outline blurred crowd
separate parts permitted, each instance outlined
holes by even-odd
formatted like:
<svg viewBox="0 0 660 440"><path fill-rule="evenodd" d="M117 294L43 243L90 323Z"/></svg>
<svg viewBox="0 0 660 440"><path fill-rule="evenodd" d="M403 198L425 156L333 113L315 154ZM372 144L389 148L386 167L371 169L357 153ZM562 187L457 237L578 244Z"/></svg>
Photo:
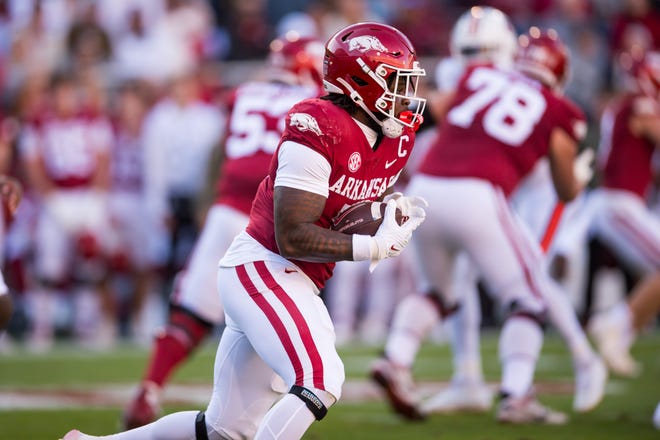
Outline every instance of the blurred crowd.
<svg viewBox="0 0 660 440"><path fill-rule="evenodd" d="M61 335L71 335L95 348L108 346L125 336L145 343L164 318L168 292L192 249L210 201L207 170L226 128L228 91L238 83L259 76L272 39L290 31L324 40L345 25L361 21L379 21L392 24L409 36L424 61L429 89L434 88L434 62L447 54L450 29L458 16L475 2L452 0L0 0L0 170L23 182L25 197L5 236L4 272L17 308L9 334L26 340L32 349L45 350ZM533 25L555 28L572 51L571 78L565 93L587 112L591 145L597 144L599 119L605 103L620 80L620 72L630 54L660 47L660 2L652 0L499 0L479 2L507 12L519 32ZM371 312L362 320L364 340L371 342L383 341L393 302L360 298L360 294L407 282L397 267L388 272L396 277L370 289L355 285L356 274L347 278L355 293L344 287L336 324L340 341L349 341L356 326L356 313Z"/></svg>

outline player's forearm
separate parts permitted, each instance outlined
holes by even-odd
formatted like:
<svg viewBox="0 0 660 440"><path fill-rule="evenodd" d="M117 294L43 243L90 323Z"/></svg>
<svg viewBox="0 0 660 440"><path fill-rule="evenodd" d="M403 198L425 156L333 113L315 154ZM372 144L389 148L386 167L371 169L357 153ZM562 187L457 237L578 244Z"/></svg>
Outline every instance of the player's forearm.
<svg viewBox="0 0 660 440"><path fill-rule="evenodd" d="M341 233L320 227L311 223L306 224L300 224L293 228L279 233L276 238L281 255L287 258L316 262L329 262L353 259L352 239L352 235Z"/></svg>

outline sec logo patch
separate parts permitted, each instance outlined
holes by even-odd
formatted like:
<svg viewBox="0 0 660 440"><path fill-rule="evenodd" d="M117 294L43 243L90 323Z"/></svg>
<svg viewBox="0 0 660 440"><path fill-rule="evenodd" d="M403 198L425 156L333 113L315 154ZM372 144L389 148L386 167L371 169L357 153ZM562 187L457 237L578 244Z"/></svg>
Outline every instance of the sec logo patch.
<svg viewBox="0 0 660 440"><path fill-rule="evenodd" d="M353 152L349 158L348 163L348 167L349 171L354 172L355 172L360 168L361 164L362 163L360 154L357 152Z"/></svg>

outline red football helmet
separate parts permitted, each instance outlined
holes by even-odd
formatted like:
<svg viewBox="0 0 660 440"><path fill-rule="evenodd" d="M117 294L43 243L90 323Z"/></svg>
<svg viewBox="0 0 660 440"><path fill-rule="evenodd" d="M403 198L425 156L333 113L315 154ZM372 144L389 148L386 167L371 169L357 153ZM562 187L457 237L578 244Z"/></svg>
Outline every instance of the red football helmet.
<svg viewBox="0 0 660 440"><path fill-rule="evenodd" d="M569 54L568 50L554 29L543 31L536 27L531 27L528 33L519 37L519 49L515 57L514 65L517 70L540 81L547 86L553 89L561 89L567 80L569 69Z"/></svg>
<svg viewBox="0 0 660 440"><path fill-rule="evenodd" d="M327 41L324 62L324 85L327 92L347 95L376 122L381 126L384 134L389 137L398 137L403 129L403 125L413 127L424 109L426 100L416 96L419 77L425 76L425 71L420 67L415 50L407 37L395 28L384 24L369 22L365 22L348 26L338 32ZM397 100L407 100L414 116L403 120L395 113ZM376 112L381 114L380 118L376 116Z"/></svg>
<svg viewBox="0 0 660 440"><path fill-rule="evenodd" d="M318 87L322 88L322 76L321 72L323 63L324 49L323 43L319 40L311 37L301 37L295 32L289 32L283 36L274 40L270 44L269 61L271 65L279 75L279 77L287 82Z"/></svg>

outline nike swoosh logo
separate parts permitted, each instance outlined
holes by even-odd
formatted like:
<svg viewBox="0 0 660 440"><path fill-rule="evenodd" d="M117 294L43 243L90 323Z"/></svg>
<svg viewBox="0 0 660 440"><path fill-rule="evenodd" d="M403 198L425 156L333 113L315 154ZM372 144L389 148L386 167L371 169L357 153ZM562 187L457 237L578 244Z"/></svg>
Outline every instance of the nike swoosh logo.
<svg viewBox="0 0 660 440"><path fill-rule="evenodd" d="M285 273L290 274L288 273L293 273L297 272L297 270L292 268L285 268Z"/></svg>
<svg viewBox="0 0 660 440"><path fill-rule="evenodd" d="M390 162L391 161L386 161L385 165L385 169L387 169L391 167L398 159L394 159L394 160Z"/></svg>

